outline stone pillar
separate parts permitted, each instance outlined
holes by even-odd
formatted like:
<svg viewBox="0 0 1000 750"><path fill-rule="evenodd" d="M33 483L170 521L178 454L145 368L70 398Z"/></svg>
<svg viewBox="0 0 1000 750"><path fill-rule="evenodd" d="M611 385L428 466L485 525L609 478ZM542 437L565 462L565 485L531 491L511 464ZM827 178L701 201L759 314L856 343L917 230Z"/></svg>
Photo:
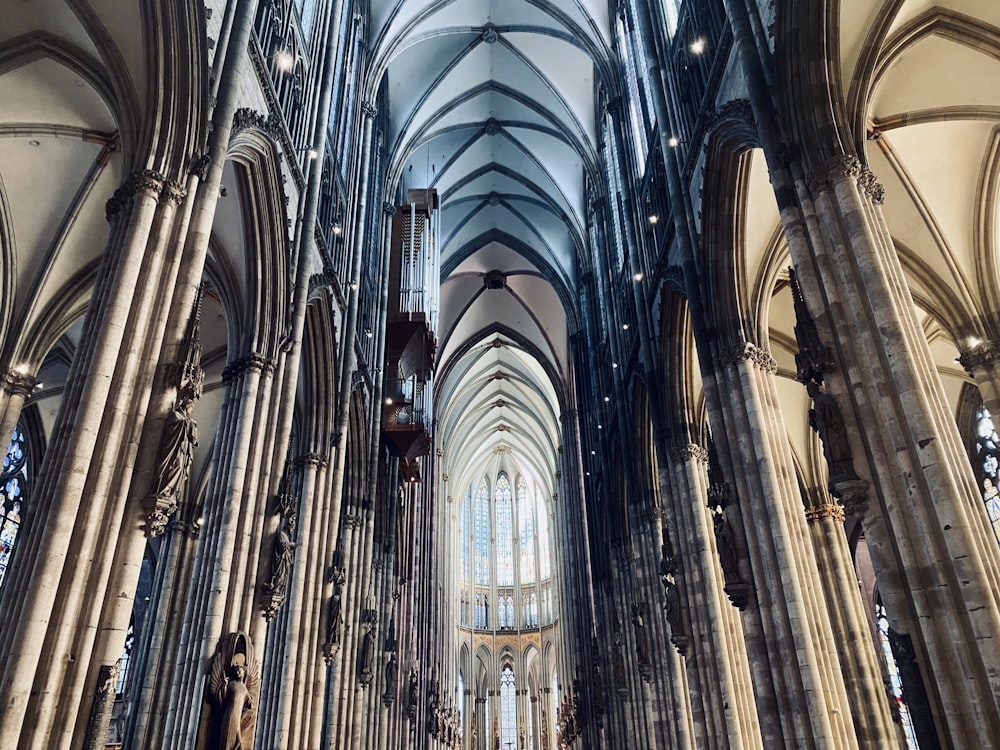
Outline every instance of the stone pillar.
<svg viewBox="0 0 1000 750"><path fill-rule="evenodd" d="M1000 340L994 340L980 343L974 346L961 346L962 351L959 361L976 383L978 387L984 403L991 416L996 415L995 419L1000 420Z"/></svg>
<svg viewBox="0 0 1000 750"><path fill-rule="evenodd" d="M663 493L672 529L676 530L677 552L682 560L680 582L686 589L691 635L690 658L686 660L689 670L698 669L699 673L689 677L690 682L700 679L705 699L705 715L708 722L703 737L704 747L733 748L764 748L752 685L749 660L738 614L727 599L725 571L721 565L715 518L705 502L709 495L707 470L708 452L700 446L688 444L672 450L666 473L667 485ZM661 564L661 577L668 574L671 564L664 555ZM722 551L723 555L735 557L737 553L731 542L723 542L730 547Z"/></svg>
<svg viewBox="0 0 1000 750"><path fill-rule="evenodd" d="M16 368L10 368L0 374L0 437L1 449L6 451L10 439L16 427L26 398L35 388L37 381L33 376Z"/></svg>
<svg viewBox="0 0 1000 750"><path fill-rule="evenodd" d="M779 744L836 748L856 746L857 740L849 717L850 707L840 666L828 645L833 638L802 507L793 462L778 404L778 395L773 376L777 366L768 353L746 342L723 353L716 375L715 393L721 413L713 414L713 433L719 438L718 449L727 451L732 466L755 585L771 679L777 700L776 712L781 718L780 728L783 738L764 736L766 746Z"/></svg>
<svg viewBox="0 0 1000 750"><path fill-rule="evenodd" d="M148 351L148 338L157 338L150 301L158 299L165 249L173 231L175 211L185 193L177 184L152 171L140 171L128 178L107 205L112 228L104 264L64 395L54 435L36 482L34 505L19 538L19 552L8 571L3 592L4 623L0 628L5 643L10 644L0 691L5 708L0 723L9 744L16 748L21 731L34 742L54 734L49 747L61 746L73 737L74 727L86 725L85 681L97 679L98 662L93 661L97 627L118 545L108 539L128 544L136 530L121 531L128 485L128 475L122 471L142 423L155 352ZM128 615L120 629L116 655L99 661L106 664L120 656ZM13 418L13 404L8 400L3 419ZM65 661L65 653L74 653L74 661ZM70 558L81 562L67 567Z"/></svg>
<svg viewBox="0 0 1000 750"><path fill-rule="evenodd" d="M989 666L1000 662L1000 553L984 512L981 496L945 398L926 339L914 316L905 277L881 214L882 189L853 156L833 158L812 180L796 182L804 216L810 254L797 258L805 243L795 243L795 262L814 269L831 329L835 334L841 368L830 386L848 392L870 461L880 507L865 515L865 528L879 577L896 574L912 605L912 634L923 641L930 683L939 686L932 699L956 746L989 745L1000 732L1000 674ZM969 357L970 365L990 381L987 361L977 364Z"/></svg>

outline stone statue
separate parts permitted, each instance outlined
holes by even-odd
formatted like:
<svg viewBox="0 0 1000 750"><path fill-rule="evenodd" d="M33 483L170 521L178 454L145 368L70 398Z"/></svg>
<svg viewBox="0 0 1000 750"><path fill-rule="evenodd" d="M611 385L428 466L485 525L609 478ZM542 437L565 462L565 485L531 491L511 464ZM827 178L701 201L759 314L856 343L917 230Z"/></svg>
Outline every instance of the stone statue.
<svg viewBox="0 0 1000 750"><path fill-rule="evenodd" d="M342 604L342 594L340 586L336 586L330 601L327 642L331 645L339 645L341 641L343 625Z"/></svg>
<svg viewBox="0 0 1000 750"><path fill-rule="evenodd" d="M684 630L683 623L680 593L676 583L672 582L665 589L666 601L664 607L665 615L671 630L671 640L681 655L685 655L688 639Z"/></svg>
<svg viewBox="0 0 1000 750"><path fill-rule="evenodd" d="M727 520L722 512L715 512L713 516L713 527L721 567L724 574L724 580L728 583L740 581L737 559L732 531Z"/></svg>
<svg viewBox="0 0 1000 750"><path fill-rule="evenodd" d="M407 702L407 714L412 722L417 720L417 713L419 696L418 675L416 668L411 667L408 677Z"/></svg>
<svg viewBox="0 0 1000 750"><path fill-rule="evenodd" d="M194 454L194 448L198 446L198 431L196 422L193 418L194 400L187 397L180 399L168 416L161 441L160 455L154 488L150 496L155 502L156 509L165 516L171 515L176 509L189 474ZM161 527L153 530L157 533L163 531ZM167 522L164 517L163 526Z"/></svg>
<svg viewBox="0 0 1000 750"><path fill-rule="evenodd" d="M796 379L803 383L813 382L822 384L825 372L834 369L834 366L830 349L822 343L817 327L806 306L794 270L789 267L789 278L792 294L795 317L794 332L798 348L795 358L796 368Z"/></svg>
<svg viewBox="0 0 1000 750"><path fill-rule="evenodd" d="M612 669L612 673L617 693L622 696L627 695L628 689L625 663L621 645L621 631L615 630L613 637L613 641L611 653Z"/></svg>
<svg viewBox="0 0 1000 750"><path fill-rule="evenodd" d="M398 686L398 666L395 653L392 653L385 667L385 687L383 693L383 702L386 707L391 706L395 699Z"/></svg>
<svg viewBox="0 0 1000 750"><path fill-rule="evenodd" d="M358 661L358 678L361 683L367 685L372 679L374 672L374 662L376 646L375 641L375 627L373 626L366 631L361 646Z"/></svg>
<svg viewBox="0 0 1000 750"><path fill-rule="evenodd" d="M471 716L470 729L470 750L479 750L478 743L478 729L477 714L474 708Z"/></svg>
<svg viewBox="0 0 1000 750"><path fill-rule="evenodd" d="M270 581L264 585L265 590L275 594L283 594L287 585L295 549L298 545L291 540L295 533L296 517L293 513L288 517L275 538L272 553L272 573Z"/></svg>
<svg viewBox="0 0 1000 750"><path fill-rule="evenodd" d="M644 667L651 667L650 648L648 636L645 628L643 614L643 608L641 604L634 604L632 610L632 621L635 629L636 645L636 654L641 672Z"/></svg>
<svg viewBox="0 0 1000 750"><path fill-rule="evenodd" d="M841 481L858 479L852 464L852 454L848 440L846 428L839 406L833 397L821 390L815 382L809 382L806 389L813 400L813 407L809 413L809 425L819 434L829 469L831 486Z"/></svg>
<svg viewBox="0 0 1000 750"><path fill-rule="evenodd" d="M206 696L212 708L209 721L209 732L205 747L215 750L252 750L256 720L256 711L260 690L259 666L254 656L253 649L248 636L243 633L230 633L221 640L211 665L206 688Z"/></svg>
<svg viewBox="0 0 1000 750"><path fill-rule="evenodd" d="M427 730L432 736L437 737L440 732L440 728L438 716L438 708L437 681L432 671L431 683L427 699Z"/></svg>

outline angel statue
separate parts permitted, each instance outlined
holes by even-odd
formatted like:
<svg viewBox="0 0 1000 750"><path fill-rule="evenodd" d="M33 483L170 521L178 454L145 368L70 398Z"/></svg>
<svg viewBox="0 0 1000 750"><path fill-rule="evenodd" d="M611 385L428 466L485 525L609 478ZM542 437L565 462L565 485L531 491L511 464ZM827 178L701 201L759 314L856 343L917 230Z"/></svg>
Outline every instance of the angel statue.
<svg viewBox="0 0 1000 750"><path fill-rule="evenodd" d="M207 750L252 750L256 721L256 712L260 691L260 671L249 637L241 632L235 632L223 637L212 661L206 687L206 698L211 708L208 739L205 746Z"/></svg>

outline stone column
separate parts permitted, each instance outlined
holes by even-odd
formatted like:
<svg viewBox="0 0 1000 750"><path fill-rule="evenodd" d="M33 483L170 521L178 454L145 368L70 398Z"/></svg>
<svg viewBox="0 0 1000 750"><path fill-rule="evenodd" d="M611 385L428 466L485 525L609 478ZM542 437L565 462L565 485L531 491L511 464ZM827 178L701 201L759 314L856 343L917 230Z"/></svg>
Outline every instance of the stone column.
<svg viewBox="0 0 1000 750"><path fill-rule="evenodd" d="M128 484L121 474L134 432L141 426L151 367L146 338L155 336L150 299L157 299L165 247L173 230L175 210L185 193L177 184L154 172L142 171L130 176L108 204L112 230L104 262L105 273L99 280L64 396L54 435L36 482L34 503L5 584L3 639L11 644L0 689L5 709L0 725L13 748L23 728L33 743L54 735L50 748L69 742L77 724L85 725L88 708L80 705L88 677L96 682L98 663L92 663L97 622L107 589L112 561L119 548L102 536L110 530L112 539L119 539ZM117 660L124 639L127 614L116 654L104 664ZM68 662L58 654L73 653L77 659ZM128 533L122 533L122 544L131 541ZM67 568L70 557L81 563Z"/></svg>
<svg viewBox="0 0 1000 750"><path fill-rule="evenodd" d="M705 714L709 722L704 739L707 747L730 748L764 748L754 697L749 660L738 613L726 598L726 572L720 562L717 523L729 523L723 518L716 519L705 503L709 495L707 470L708 452L700 446L688 444L672 450L666 473L667 486L662 493L676 534L679 555L682 559L680 580L686 587L691 634L689 669L695 664L700 668L706 703ZM727 548L722 550L730 577L737 552L731 541L722 541ZM660 576L667 574L671 566L664 553Z"/></svg>
<svg viewBox="0 0 1000 750"><path fill-rule="evenodd" d="M849 715L851 709L839 664L828 646L834 640L802 508L793 462L780 412L774 374L777 367L770 355L748 342L722 354L715 389L721 413L713 414L713 432L720 440L716 447L728 453L741 503L742 525L747 541L771 676L775 691L782 738L765 737L765 743L838 748L856 746L857 740Z"/></svg>
<svg viewBox="0 0 1000 750"><path fill-rule="evenodd" d="M810 255L795 261L814 268L842 364L838 379L831 379L831 392L842 389L849 393L879 493L880 507L865 515L865 530L880 577L897 574L912 605L912 634L923 640L930 682L939 686L932 699L956 746L988 745L1000 732L1000 674L989 667L1000 662L1000 553L983 509L981 495L946 401L926 339L914 316L906 280L881 213L882 189L856 159L847 156L835 158L813 179L796 183L803 207Z"/></svg>
<svg viewBox="0 0 1000 750"><path fill-rule="evenodd" d="M993 340L966 347L960 342L961 355L959 361L965 369L974 379L983 399L984 404L991 415L1000 421L1000 340Z"/></svg>
<svg viewBox="0 0 1000 750"><path fill-rule="evenodd" d="M16 368L10 368L0 374L0 444L0 450L6 451L10 438L13 434L18 422L25 400L33 391L37 383L36 379L31 375Z"/></svg>
<svg viewBox="0 0 1000 750"><path fill-rule="evenodd" d="M834 639L844 676L860 747L874 750L894 746L896 738L879 662L875 651L843 525L845 518L842 506L831 499L824 488L814 488L807 496L806 517L815 552L820 576L823 581Z"/></svg>

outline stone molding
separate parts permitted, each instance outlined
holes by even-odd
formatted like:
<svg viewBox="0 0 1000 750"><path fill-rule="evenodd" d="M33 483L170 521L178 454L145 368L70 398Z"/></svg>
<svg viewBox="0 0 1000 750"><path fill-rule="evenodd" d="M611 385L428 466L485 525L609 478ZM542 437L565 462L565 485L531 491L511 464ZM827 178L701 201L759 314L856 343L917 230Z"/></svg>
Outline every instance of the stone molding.
<svg viewBox="0 0 1000 750"><path fill-rule="evenodd" d="M984 342L961 353L958 361L967 372L972 375L975 368L995 363L1000 361L1000 340L993 340Z"/></svg>
<svg viewBox="0 0 1000 750"><path fill-rule="evenodd" d="M676 447L671 451L671 456L679 462L685 463L691 461L697 461L703 463L707 463L709 459L708 451L704 447L694 444L687 444L682 446Z"/></svg>
<svg viewBox="0 0 1000 750"><path fill-rule="evenodd" d="M33 376L21 372L13 368L9 368L0 374L0 388L11 395L27 396L33 391L37 384L37 379Z"/></svg>
<svg viewBox="0 0 1000 750"><path fill-rule="evenodd" d="M243 357L232 361L222 370L222 382L227 385L234 380L252 371L262 374L272 375L276 367L275 361L257 353L251 353Z"/></svg>
<svg viewBox="0 0 1000 750"><path fill-rule="evenodd" d="M750 362L759 369L773 374L777 372L777 362L770 353L758 346L749 342L744 342L720 353L719 362L724 368L743 362Z"/></svg>
<svg viewBox="0 0 1000 750"><path fill-rule="evenodd" d="M833 503L825 503L805 508L806 521L810 524L829 519L842 523L846 520L844 510L839 504Z"/></svg>
<svg viewBox="0 0 1000 750"><path fill-rule="evenodd" d="M384 215L390 216L394 216L397 210L396 205L388 201L384 201L382 205L382 210Z"/></svg>
<svg viewBox="0 0 1000 750"><path fill-rule="evenodd" d="M373 119L379 114L377 109L372 102L363 102L361 109L366 118Z"/></svg>
<svg viewBox="0 0 1000 750"><path fill-rule="evenodd" d="M839 183L846 180L854 180L860 192L868 198L873 204L880 205L884 204L885 198L885 189L868 167L863 164L857 157L849 154L840 154L828 160L826 164L811 175L807 181L810 190L815 193L834 186Z"/></svg>
<svg viewBox="0 0 1000 750"><path fill-rule="evenodd" d="M321 454L312 452L298 456L295 460L295 466L298 468L303 468L307 466L322 468L328 466L329 462L327 458Z"/></svg>
<svg viewBox="0 0 1000 750"><path fill-rule="evenodd" d="M144 193L150 197L159 198L168 182L165 176L152 170L138 170L131 175L122 182L105 204L106 221L110 222L125 214L131 205L137 193ZM176 183L171 182L175 187Z"/></svg>

